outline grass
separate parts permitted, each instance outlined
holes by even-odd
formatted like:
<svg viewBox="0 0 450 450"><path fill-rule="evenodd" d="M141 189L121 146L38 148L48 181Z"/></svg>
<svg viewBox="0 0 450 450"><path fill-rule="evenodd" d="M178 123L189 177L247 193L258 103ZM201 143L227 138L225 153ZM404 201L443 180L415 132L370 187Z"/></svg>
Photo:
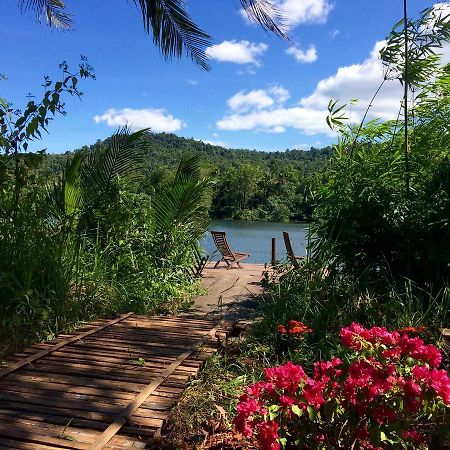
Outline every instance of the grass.
<svg viewBox="0 0 450 450"><path fill-rule="evenodd" d="M261 378L264 368L270 365L267 348L253 344L247 341L233 342L207 360L197 379L192 381L183 394L179 402L172 411L160 443L160 448L165 450L177 449L233 448L234 442L238 442L238 437L234 436L232 422L239 397L247 386L257 381ZM213 447L219 436L221 440L226 440L230 447ZM239 446L244 443L239 441Z"/></svg>

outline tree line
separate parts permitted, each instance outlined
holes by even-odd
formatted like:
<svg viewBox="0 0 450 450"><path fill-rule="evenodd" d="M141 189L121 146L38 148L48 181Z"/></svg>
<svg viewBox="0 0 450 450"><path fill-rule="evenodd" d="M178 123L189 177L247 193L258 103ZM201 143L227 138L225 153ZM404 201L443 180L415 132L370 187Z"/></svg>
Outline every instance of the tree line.
<svg viewBox="0 0 450 450"><path fill-rule="evenodd" d="M203 175L213 178L213 186L209 214L212 219L225 219L286 222L293 221L311 221L314 203L311 194L311 186L332 154L331 146L319 149L313 147L309 150L288 149L284 151L268 152L245 149L230 149L196 140L184 138L170 133L147 133L147 146L145 154L145 165L146 177L142 188L144 192L151 193L162 186L173 177L178 163L184 157L194 155L200 157ZM94 151L106 143L108 139L62 154L47 154L42 167L44 174L48 177L58 173L68 158L81 151Z"/></svg>

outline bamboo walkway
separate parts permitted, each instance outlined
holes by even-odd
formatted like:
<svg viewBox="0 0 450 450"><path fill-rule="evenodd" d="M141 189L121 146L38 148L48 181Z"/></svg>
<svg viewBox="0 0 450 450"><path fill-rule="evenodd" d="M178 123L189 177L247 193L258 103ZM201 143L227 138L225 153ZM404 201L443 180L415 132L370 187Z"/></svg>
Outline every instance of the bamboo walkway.
<svg viewBox="0 0 450 450"><path fill-rule="evenodd" d="M228 305L243 297L254 288L254 279L261 270L253 268L241 271L207 270L204 282L210 289L210 295L199 299L192 313L176 316L162 316L150 317L128 313L111 320L101 320L85 326L72 335L62 335L53 341L35 345L8 359L0 369L0 449L54 450L71 449L101 450L105 449L147 448L148 444L160 431L165 419L183 391L189 379L197 373L203 362L215 350L217 333L223 333L224 321L218 314L212 314L214 300Z"/></svg>

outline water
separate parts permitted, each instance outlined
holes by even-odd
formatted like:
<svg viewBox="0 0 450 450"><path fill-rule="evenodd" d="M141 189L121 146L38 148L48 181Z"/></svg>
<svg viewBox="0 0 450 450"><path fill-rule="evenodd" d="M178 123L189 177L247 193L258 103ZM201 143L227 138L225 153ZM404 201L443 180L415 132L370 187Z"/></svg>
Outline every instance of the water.
<svg viewBox="0 0 450 450"><path fill-rule="evenodd" d="M225 231L227 234L227 240L232 250L245 253L250 253L250 257L245 260L245 262L260 263L270 263L271 259L271 241L272 237L276 237L276 258L281 260L286 258L286 254L282 232L285 231L289 232L291 242L295 255L301 256L306 254L307 236L306 238L307 225L303 224L265 222L236 221L214 221L210 228L217 231ZM207 254L211 255L216 249L216 248L209 232L201 242ZM218 251L212 258L216 262L220 257Z"/></svg>

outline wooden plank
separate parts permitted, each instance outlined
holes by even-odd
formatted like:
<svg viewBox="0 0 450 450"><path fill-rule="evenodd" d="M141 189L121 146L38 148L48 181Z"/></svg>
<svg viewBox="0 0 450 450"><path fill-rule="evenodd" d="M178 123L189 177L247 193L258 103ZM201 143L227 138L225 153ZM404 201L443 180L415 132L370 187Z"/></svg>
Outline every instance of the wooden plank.
<svg viewBox="0 0 450 450"><path fill-rule="evenodd" d="M223 320L213 328L198 342L179 356L178 356L176 360L165 369L160 376L147 385L145 389L137 396L135 400L128 405L125 409L104 432L96 442L89 450L102 450L108 443L126 423L136 411L158 387L162 382L166 381L179 365L206 342L209 338L213 337L215 333L219 328L223 322Z"/></svg>
<svg viewBox="0 0 450 450"><path fill-rule="evenodd" d="M138 360L142 353L139 352L128 352L125 356L123 353L118 354L113 351L101 350L94 351L87 353L82 349L71 347L64 347L63 349L53 352L51 355L58 356L62 358L79 358L89 360L91 359L97 361L108 361L112 362L117 361L128 362L131 360ZM173 357L161 355L155 355L150 362L156 367L159 364L163 365L169 363L173 360ZM192 358L184 362L182 367L186 367L186 371L190 367L196 367L204 361L200 359ZM16 359L19 360L29 356L29 353L33 354L27 350L21 356ZM50 355L45 358L51 358Z"/></svg>
<svg viewBox="0 0 450 450"><path fill-rule="evenodd" d="M134 313L130 312L110 321L91 330L76 335L71 338L64 340L60 342L48 349L42 351L27 358L0 371L0 379L16 371L32 362L36 361L41 358L66 345L80 340L97 332L103 329L130 317Z"/></svg>
<svg viewBox="0 0 450 450"><path fill-rule="evenodd" d="M55 438L30 431L11 424L4 424L0 423L0 436L8 438L21 439L22 441L40 444L51 445L55 447L60 448L82 450L88 449L90 444Z"/></svg>

